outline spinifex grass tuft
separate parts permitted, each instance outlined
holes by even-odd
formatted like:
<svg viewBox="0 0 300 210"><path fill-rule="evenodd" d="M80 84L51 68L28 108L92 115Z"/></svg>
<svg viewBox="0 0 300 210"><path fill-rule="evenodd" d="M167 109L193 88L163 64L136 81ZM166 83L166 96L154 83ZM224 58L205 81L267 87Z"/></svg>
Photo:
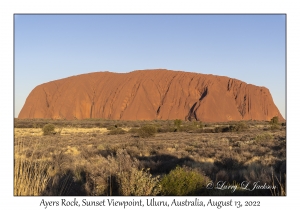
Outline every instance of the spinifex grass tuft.
<svg viewBox="0 0 300 210"><path fill-rule="evenodd" d="M14 171L14 195L17 196L23 195L24 196L41 195L46 188L50 178L48 171L49 166L49 162L42 160L35 160L33 157L34 151L28 158L24 150L24 143L22 140L15 145Z"/></svg>

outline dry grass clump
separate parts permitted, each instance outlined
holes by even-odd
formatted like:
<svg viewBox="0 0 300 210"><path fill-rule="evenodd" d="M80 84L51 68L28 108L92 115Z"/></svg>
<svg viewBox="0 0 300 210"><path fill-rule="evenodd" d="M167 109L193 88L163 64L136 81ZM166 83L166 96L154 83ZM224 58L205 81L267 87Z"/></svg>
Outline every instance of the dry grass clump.
<svg viewBox="0 0 300 210"><path fill-rule="evenodd" d="M141 169L143 170L139 170L136 168L132 168L132 170L128 171L121 171L121 172L117 174L117 179L120 186L120 194L122 195L129 196L133 195L134 196L151 196L156 195L160 193L161 187L159 183L159 177L154 177L149 173L149 169L147 170Z"/></svg>
<svg viewBox="0 0 300 210"><path fill-rule="evenodd" d="M85 187L89 195L122 195L126 196L131 195L157 195L160 191L159 181L159 177L153 177L149 172L149 170L139 169L139 161L128 154L126 150L120 149L116 152L116 156L109 156L106 158L101 158L97 168L91 165L88 166L93 168L93 170L88 170L90 171L87 176L87 181Z"/></svg>
<svg viewBox="0 0 300 210"><path fill-rule="evenodd" d="M41 195L42 193L46 188L50 179L48 172L49 163L45 161L35 161L31 159L27 160L23 159L19 157L15 159L14 164L14 195L17 196L21 195L22 196L26 196Z"/></svg>
<svg viewBox="0 0 300 210"><path fill-rule="evenodd" d="M128 130L128 133L134 134L138 133L138 130L140 129L136 128L132 128Z"/></svg>
<svg viewBox="0 0 300 210"><path fill-rule="evenodd" d="M277 175L274 175L274 174L272 170L272 182L273 186L277 186L275 187L277 188L271 189L271 192L272 196L286 196L286 176L285 173L283 179L281 173L279 175L279 179Z"/></svg>
<svg viewBox="0 0 300 210"><path fill-rule="evenodd" d="M277 130L281 128L280 125L276 124L273 124L270 126L270 130Z"/></svg>
<svg viewBox="0 0 300 210"><path fill-rule="evenodd" d="M16 142L15 148L14 167L14 195L16 196L20 195L23 196L41 195L46 188L51 177L48 170L50 165L49 161L43 160L36 160L34 157L34 151L30 154L26 153L24 145L22 141L18 141L20 142Z"/></svg>

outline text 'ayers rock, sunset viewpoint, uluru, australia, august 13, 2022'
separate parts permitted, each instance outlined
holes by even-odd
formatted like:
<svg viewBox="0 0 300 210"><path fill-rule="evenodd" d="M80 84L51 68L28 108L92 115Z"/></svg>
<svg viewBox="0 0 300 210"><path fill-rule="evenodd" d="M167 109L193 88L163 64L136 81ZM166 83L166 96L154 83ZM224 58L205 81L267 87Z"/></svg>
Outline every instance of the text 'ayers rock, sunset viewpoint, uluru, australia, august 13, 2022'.
<svg viewBox="0 0 300 210"><path fill-rule="evenodd" d="M283 118L273 101L272 97L268 89L243 82L239 80L221 76L158 69L156 70L140 70L127 73L98 72L79 75L53 81L39 85L33 89L27 98L25 103L18 117L22 119L28 118L65 119L71 120L76 119L97 118L119 120L171 120L175 119L190 120L199 120L205 122L218 122L248 120L269 120L276 115L281 121Z"/></svg>

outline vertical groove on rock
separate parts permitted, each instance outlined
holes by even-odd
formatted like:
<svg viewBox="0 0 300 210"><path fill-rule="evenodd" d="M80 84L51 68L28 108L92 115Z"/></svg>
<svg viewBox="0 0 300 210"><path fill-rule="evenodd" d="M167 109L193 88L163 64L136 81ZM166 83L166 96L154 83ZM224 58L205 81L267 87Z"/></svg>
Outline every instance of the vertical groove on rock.
<svg viewBox="0 0 300 210"><path fill-rule="evenodd" d="M167 87L167 89L165 93L161 102L161 106L160 104L161 107L163 105L167 95L169 91L170 87L172 83L172 82L176 76L173 76L173 77L170 81Z"/></svg>
<svg viewBox="0 0 300 210"><path fill-rule="evenodd" d="M208 88L206 87L205 86L203 93L202 92L200 99L199 97L199 101L203 100L206 96L208 92Z"/></svg>
<svg viewBox="0 0 300 210"><path fill-rule="evenodd" d="M159 106L156 112L156 115L159 115L161 106Z"/></svg>
<svg viewBox="0 0 300 210"><path fill-rule="evenodd" d="M50 106L48 99L47 93L46 92L44 88L43 88L45 95L46 105L48 109Z"/></svg>

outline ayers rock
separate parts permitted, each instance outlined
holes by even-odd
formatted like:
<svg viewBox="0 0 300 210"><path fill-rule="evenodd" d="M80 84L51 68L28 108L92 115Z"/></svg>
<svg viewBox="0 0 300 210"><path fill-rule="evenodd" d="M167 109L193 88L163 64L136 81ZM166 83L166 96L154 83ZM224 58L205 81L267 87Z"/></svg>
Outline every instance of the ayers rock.
<svg viewBox="0 0 300 210"><path fill-rule="evenodd" d="M19 118L75 119L94 118L99 118L119 120L160 120L175 119L190 120L194 119L206 122L218 122L248 120L269 120L273 117L278 116L280 120L284 120L278 109L274 103L271 94L267 88L253 85L234 79L223 76L219 76L158 69L156 70L140 70L127 73L96 72L74 76L42 84L34 88L28 97L18 117Z"/></svg>

